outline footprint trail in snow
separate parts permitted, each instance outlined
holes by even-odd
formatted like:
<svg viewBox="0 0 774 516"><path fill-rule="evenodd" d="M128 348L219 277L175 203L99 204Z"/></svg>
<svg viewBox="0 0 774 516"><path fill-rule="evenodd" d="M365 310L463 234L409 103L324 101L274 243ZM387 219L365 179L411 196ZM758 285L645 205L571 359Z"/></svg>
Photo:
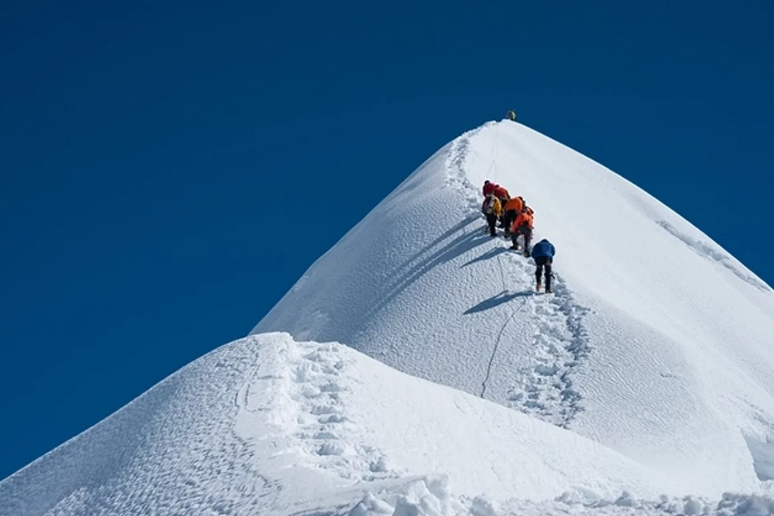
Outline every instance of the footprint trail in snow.
<svg viewBox="0 0 774 516"><path fill-rule="evenodd" d="M506 404L510 407L561 427L568 427L574 416L582 410L582 396L574 387L572 377L575 370L590 351L589 341L582 319L589 310L575 303L572 293L555 273L552 296L530 293L534 286L534 265L530 260L514 252L507 252L505 260L507 264L506 270L516 269L515 279L518 293L511 293L501 257L497 256L498 263L505 293L515 296L522 294L524 301L511 301L514 305L510 316L492 337L493 353L487 373L482 385L481 396L485 397L492 364L496 358L504 330L513 318L525 318L530 320L530 360L518 369L507 392ZM448 184L465 191L471 210L478 210L478 190L469 182L466 171L470 139L475 137L478 131L473 131L454 142L447 163L449 174ZM496 165L496 155L492 163Z"/></svg>
<svg viewBox="0 0 774 516"><path fill-rule="evenodd" d="M572 294L559 277L555 277L553 287L554 294L529 296L522 310L523 316L530 319L534 328L531 337L532 360L519 369L512 385L508 391L508 405L547 422L566 428L577 413L582 410L582 395L573 387L572 375L591 349L581 318L588 311L574 302ZM527 285L531 285L533 268L523 257L514 255L509 261L516 262L522 280L526 277Z"/></svg>

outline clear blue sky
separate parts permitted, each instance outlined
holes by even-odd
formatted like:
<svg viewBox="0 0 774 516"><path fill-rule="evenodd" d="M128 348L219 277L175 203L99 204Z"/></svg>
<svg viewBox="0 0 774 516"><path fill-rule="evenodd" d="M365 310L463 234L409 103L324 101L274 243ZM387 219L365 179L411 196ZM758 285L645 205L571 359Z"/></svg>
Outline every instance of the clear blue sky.
<svg viewBox="0 0 774 516"><path fill-rule="evenodd" d="M455 0L444 2L228 2L48 2L4 0L0 5L0 418L0 479L113 412L175 370L221 344L246 334L316 259L437 148L464 131L515 108L524 123L601 162L652 193L706 232L770 284L774 283L770 213L774 159L774 1L563 2Z"/></svg>

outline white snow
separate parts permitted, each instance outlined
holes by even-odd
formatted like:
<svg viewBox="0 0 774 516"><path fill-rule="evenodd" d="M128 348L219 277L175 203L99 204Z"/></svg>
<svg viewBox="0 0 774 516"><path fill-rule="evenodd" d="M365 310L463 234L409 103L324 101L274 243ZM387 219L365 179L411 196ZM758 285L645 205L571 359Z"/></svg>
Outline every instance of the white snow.
<svg viewBox="0 0 774 516"><path fill-rule="evenodd" d="M686 484L651 470L595 442L513 410L466 393L401 373L344 345L333 343L296 342L287 334L275 333L249 337L222 347L182 369L109 418L0 483L1 515L216 514L241 515L333 514L414 516L431 515L564 514L568 513L625 514L622 510L635 508L648 514L668 514L688 508L695 514L716 514L724 502L735 515L739 504L755 504L772 508L774 501L765 497L731 497L721 503L679 496Z"/></svg>
<svg viewBox="0 0 774 516"><path fill-rule="evenodd" d="M460 137L436 153L315 264L253 331L287 331L299 339L341 341L402 371L475 394L570 429L614 449L647 466L690 482L689 492L718 497L724 490L755 491L770 475L774 441L774 296L770 288L709 238L654 198L614 173L566 147L518 123L490 123ZM486 178L502 184L535 209L536 239L547 237L558 247L555 268L558 278L555 296L533 296L534 264L507 249L507 242L485 236L480 213L480 187Z"/></svg>
<svg viewBox="0 0 774 516"><path fill-rule="evenodd" d="M222 347L180 370L116 413L0 483L0 516L63 515L428 515L691 514L714 515L774 515L774 296L769 286L681 217L626 180L571 150L519 124L500 121L469 132L437 152L316 263L247 338ZM555 294L534 295L533 263L484 233L479 186L488 177L524 197L536 212L536 241L545 236L557 246Z"/></svg>

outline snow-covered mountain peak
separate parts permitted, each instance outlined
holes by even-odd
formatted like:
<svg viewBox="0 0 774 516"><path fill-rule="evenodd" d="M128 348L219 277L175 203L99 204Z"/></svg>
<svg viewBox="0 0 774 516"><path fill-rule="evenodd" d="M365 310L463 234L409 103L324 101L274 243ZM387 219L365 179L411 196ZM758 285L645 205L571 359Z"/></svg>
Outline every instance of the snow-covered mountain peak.
<svg viewBox="0 0 774 516"><path fill-rule="evenodd" d="M622 177L570 149L522 125L505 121L487 124L464 135L439 150L309 269L302 279L257 326L253 332L286 331L301 339L343 342L402 371L478 395L597 440L652 467L686 475L703 470L696 489L753 489L760 480L771 479L774 433L774 296L768 285L679 215ZM555 296L534 296L533 263L508 249L507 241L486 235L480 209L483 180L495 181L526 200L535 211L535 240L548 237L557 247Z"/></svg>
<svg viewBox="0 0 774 516"><path fill-rule="evenodd" d="M247 338L221 347L175 373L108 418L0 483L0 516L84 515L370 516L698 514L723 516L774 514L774 432L774 295L765 283L680 216L615 173L520 124L499 121L469 132L439 150L311 267ZM536 240L548 237L556 246L554 295L534 294L534 263L484 232L480 187L486 178L503 185L535 209Z"/></svg>

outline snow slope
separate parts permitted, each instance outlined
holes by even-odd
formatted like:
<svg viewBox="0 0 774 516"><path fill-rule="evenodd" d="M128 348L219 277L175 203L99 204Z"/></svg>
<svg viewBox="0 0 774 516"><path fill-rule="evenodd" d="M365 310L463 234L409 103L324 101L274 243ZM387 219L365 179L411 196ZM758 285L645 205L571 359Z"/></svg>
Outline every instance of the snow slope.
<svg viewBox="0 0 774 516"><path fill-rule="evenodd" d="M696 514L724 516L774 514L774 418L774 298L769 287L690 224L630 183L573 151L516 123L490 123L457 139L434 155L317 262L247 338L217 349L174 374L107 419L0 482L0 516L113 515L471 516L590 514ZM556 295L533 295L532 263L484 234L477 189L486 177L504 184L536 208L537 237L548 236L558 247Z"/></svg>
<svg viewBox="0 0 774 516"><path fill-rule="evenodd" d="M774 508L771 498L726 496L719 504L695 497L659 499L658 493L679 493L684 486L679 480L662 476L594 442L512 410L465 393L403 374L341 344L296 343L288 334L267 334L247 338L224 346L179 371L112 416L0 483L0 515L164 515L415 514L562 514L569 510L594 514L617 514L633 506L646 513L665 514L690 507L712 514L727 506L731 514L745 514L745 507ZM637 501L641 495L658 502Z"/></svg>
<svg viewBox="0 0 774 516"><path fill-rule="evenodd" d="M762 482L774 479L774 294L764 282L684 219L634 185L574 151L522 125L506 121L487 124L460 137L436 153L308 270L295 286L253 331L287 331L299 340L340 341L402 371L490 399L595 440L660 473L684 480L688 492L718 497L723 490L756 491ZM555 296L535 296L532 292L534 268L530 261L506 249L506 242L486 236L479 212L480 186L487 177L526 199L536 212L536 240L546 236L557 245Z"/></svg>
<svg viewBox="0 0 774 516"><path fill-rule="evenodd" d="M677 479L665 477L585 438L469 394L403 374L342 344L296 343L287 333L252 336L226 345L183 368L110 417L0 483L0 515L234 515L350 515L354 516L469 515L624 514L634 510L642 514L765 514L774 509L774 500L766 497L725 495L719 502L695 497L656 496L660 493L679 493L685 486Z"/></svg>

